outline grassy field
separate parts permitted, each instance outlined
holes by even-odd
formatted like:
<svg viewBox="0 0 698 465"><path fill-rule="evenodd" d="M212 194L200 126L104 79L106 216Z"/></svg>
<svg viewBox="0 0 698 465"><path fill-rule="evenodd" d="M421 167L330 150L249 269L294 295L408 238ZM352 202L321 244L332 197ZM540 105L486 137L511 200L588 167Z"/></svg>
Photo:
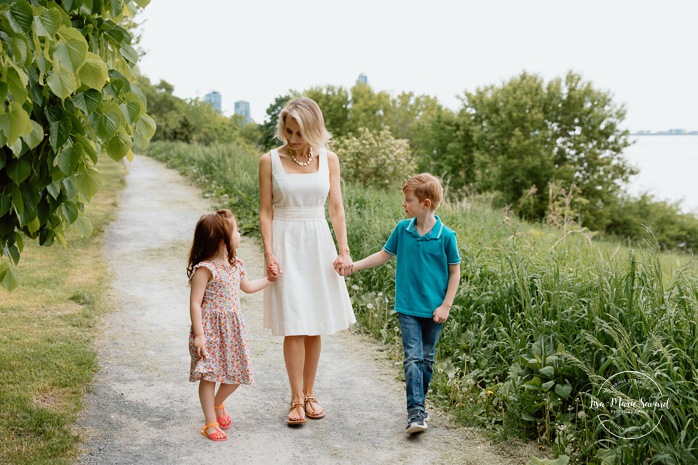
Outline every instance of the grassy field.
<svg viewBox="0 0 698 465"><path fill-rule="evenodd" d="M462 278L452 314L442 333L430 398L454 413L465 424L486 428L495 437L517 436L532 439L557 456L569 457L571 463L670 463L675 464L698 463L698 369L698 264L693 256L662 254L653 243L630 246L548 226L522 223L504 211L491 209L481 201L444 204L438 213L445 223L457 231L462 261ZM235 212L247 233L256 233L258 204L256 171L259 155L234 146L193 147L183 144L153 143L148 154L198 181L208 195ZM400 188L389 192L368 190L348 185L343 187L350 247L355 261L380 249L397 221L403 217ZM629 371L645 374L656 382L668 407L641 410L638 417L657 428L637 440L619 439L600 425L604 413L592 404L615 396L626 401L635 394L607 388L606 380ZM400 337L393 306L394 261L384 266L352 275L348 281L360 329L385 342L399 358ZM616 420L630 427L639 418L622 412Z"/></svg>
<svg viewBox="0 0 698 465"><path fill-rule="evenodd" d="M97 167L103 176L103 188L85 209L94 226L91 238L83 239L68 233L68 248L57 244L49 248L40 247L37 243L27 243L19 264L22 280L21 285L11 293L0 287L0 438L0 464L71 464L77 453L78 437L72 427L81 408L81 401L98 368L95 349L93 344L99 315L105 312L107 304L103 297L109 278L107 264L101 259L103 231L113 218L117 208L116 199L124 184L125 166L104 158Z"/></svg>

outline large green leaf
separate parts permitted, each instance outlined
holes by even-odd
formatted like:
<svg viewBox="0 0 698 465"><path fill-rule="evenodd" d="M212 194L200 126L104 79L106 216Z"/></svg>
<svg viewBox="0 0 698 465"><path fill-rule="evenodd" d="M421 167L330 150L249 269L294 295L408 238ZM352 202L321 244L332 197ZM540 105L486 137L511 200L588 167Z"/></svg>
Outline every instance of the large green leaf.
<svg viewBox="0 0 698 465"><path fill-rule="evenodd" d="M120 49L121 53L123 57L133 64L136 64L138 61L138 53L132 46L127 44L123 44Z"/></svg>
<svg viewBox="0 0 698 465"><path fill-rule="evenodd" d="M71 99L74 105L88 115L94 112L99 106L102 101L102 95L99 91L92 89L88 89L84 92L79 92L74 95Z"/></svg>
<svg viewBox="0 0 698 465"><path fill-rule="evenodd" d="M7 144L12 145L22 136L30 134L33 129L29 116L23 108L22 105L17 102L11 102L8 108L8 111L0 114L0 130L4 135L7 140Z"/></svg>
<svg viewBox="0 0 698 465"><path fill-rule="evenodd" d="M76 142L82 145L84 152L92 161L95 165L98 161L98 154L96 150L94 142L86 137L81 135L73 135Z"/></svg>
<svg viewBox="0 0 698 465"><path fill-rule="evenodd" d="M12 264L8 264L8 265L0 267L0 282L4 287L10 291L14 290L19 284L21 279L19 274L16 269Z"/></svg>
<svg viewBox="0 0 698 465"><path fill-rule="evenodd" d="M10 94L11 94L16 102L20 103L24 103L28 96L27 86L28 84L28 76L24 71L12 65L10 65L7 70L6 78Z"/></svg>
<svg viewBox="0 0 698 465"><path fill-rule="evenodd" d="M64 203L61 207L61 211L68 224L74 223L78 217L79 211L77 205L73 202L68 201Z"/></svg>
<svg viewBox="0 0 698 465"><path fill-rule="evenodd" d="M96 131L98 136L103 140L107 140L112 137L121 124L123 115L120 108L116 104L104 103L101 109L95 112L96 118Z"/></svg>
<svg viewBox="0 0 698 465"><path fill-rule="evenodd" d="M33 129L29 134L22 137L22 138L27 145L30 151L31 150L38 146L45 137L44 130L43 126L36 122L32 120L30 120Z"/></svg>
<svg viewBox="0 0 698 465"><path fill-rule="evenodd" d="M57 158L57 163L62 172L68 175L74 174L78 166L83 160L83 150L81 144L76 144L60 151Z"/></svg>
<svg viewBox="0 0 698 465"><path fill-rule="evenodd" d="M11 37L10 45L12 45L13 55L14 53L13 60L24 67L27 63L26 64L27 60L31 58L30 53L29 46L26 40L23 36L15 35Z"/></svg>
<svg viewBox="0 0 698 465"><path fill-rule="evenodd" d="M127 155L131 148L132 141L131 138L126 135L122 134L118 134L110 139L107 144L107 152L109 156L113 159L117 161L121 160L123 157Z"/></svg>
<svg viewBox="0 0 698 465"><path fill-rule="evenodd" d="M85 61L87 55L88 47L86 42L84 39L80 40L70 38L66 42L61 41L56 44L54 50L54 59L58 59L62 67L68 68L71 72L75 73Z"/></svg>
<svg viewBox="0 0 698 465"><path fill-rule="evenodd" d="M9 21L11 29L17 33L27 33L31 32L33 20L33 11L30 5L26 2L22 1L18 1L13 4L9 11L5 13L6 16Z"/></svg>
<svg viewBox="0 0 698 465"><path fill-rule="evenodd" d="M150 140L154 134L156 129L156 123L149 115L145 114L136 123L134 135L134 150L145 150L148 146Z"/></svg>
<svg viewBox="0 0 698 465"><path fill-rule="evenodd" d="M22 214L24 210L24 204L20 188L15 184L10 184L10 190L12 198L12 204L15 208L18 214Z"/></svg>
<svg viewBox="0 0 698 465"><path fill-rule="evenodd" d="M30 176L31 172L31 163L23 158L10 160L7 164L7 173L10 178L16 184L20 184Z"/></svg>
<svg viewBox="0 0 698 465"><path fill-rule="evenodd" d="M88 52L86 60L78 70L77 75L82 83L94 89L101 90L104 86L108 78L108 69L106 65L99 56Z"/></svg>
<svg viewBox="0 0 698 465"><path fill-rule="evenodd" d="M54 66L54 72L49 75L47 79L47 83L52 92L62 100L67 98L78 88L78 84L74 74L68 68L61 68L56 72Z"/></svg>
<svg viewBox="0 0 698 465"><path fill-rule="evenodd" d="M102 183L102 178L97 170L89 166L84 165L79 168L77 177L76 178L76 183L80 192L87 200L91 200L101 187Z"/></svg>
<svg viewBox="0 0 698 465"><path fill-rule="evenodd" d="M71 131L72 123L71 118L65 117L57 121L53 121L49 123L49 141L54 151L58 151L67 141Z"/></svg>
<svg viewBox="0 0 698 465"><path fill-rule="evenodd" d="M126 117L128 122L131 124L135 123L145 112L145 108L140 99L136 94L131 93L126 96L127 101L119 106Z"/></svg>
<svg viewBox="0 0 698 465"><path fill-rule="evenodd" d="M88 237L92 234L93 230L93 226L90 220L87 216L80 215L72 225L79 236L83 237Z"/></svg>
<svg viewBox="0 0 698 465"><path fill-rule="evenodd" d="M34 17L35 32L38 36L45 37L53 37L58 31L61 25L62 19L60 12L53 8L49 8L43 10L39 15Z"/></svg>

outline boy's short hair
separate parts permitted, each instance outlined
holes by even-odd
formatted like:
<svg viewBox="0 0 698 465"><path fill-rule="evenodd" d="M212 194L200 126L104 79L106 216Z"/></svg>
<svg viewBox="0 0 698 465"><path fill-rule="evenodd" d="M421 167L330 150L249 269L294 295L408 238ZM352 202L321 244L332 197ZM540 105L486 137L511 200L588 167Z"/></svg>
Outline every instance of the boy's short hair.
<svg viewBox="0 0 698 465"><path fill-rule="evenodd" d="M408 179L404 184L402 189L404 194L410 192L414 194L421 203L428 198L432 202L431 209L433 212L438 207L443 197L443 188L438 178L428 173L422 173Z"/></svg>

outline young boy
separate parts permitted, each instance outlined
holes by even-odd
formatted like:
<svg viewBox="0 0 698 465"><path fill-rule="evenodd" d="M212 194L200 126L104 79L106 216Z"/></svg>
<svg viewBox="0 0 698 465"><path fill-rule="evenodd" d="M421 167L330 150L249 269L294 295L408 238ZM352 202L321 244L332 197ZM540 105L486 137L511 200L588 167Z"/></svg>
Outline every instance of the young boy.
<svg viewBox="0 0 698 465"><path fill-rule="evenodd" d="M384 264L393 256L397 256L395 309L398 314L404 350L404 363L408 420L406 433L411 434L426 431L428 415L425 408L425 399L432 374L437 341L442 328L449 315L460 279L460 259L455 232L444 225L435 212L442 198L443 190L439 180L431 174L423 173L409 179L403 186L404 199L402 206L409 219L399 221L382 250L353 264L352 272Z"/></svg>

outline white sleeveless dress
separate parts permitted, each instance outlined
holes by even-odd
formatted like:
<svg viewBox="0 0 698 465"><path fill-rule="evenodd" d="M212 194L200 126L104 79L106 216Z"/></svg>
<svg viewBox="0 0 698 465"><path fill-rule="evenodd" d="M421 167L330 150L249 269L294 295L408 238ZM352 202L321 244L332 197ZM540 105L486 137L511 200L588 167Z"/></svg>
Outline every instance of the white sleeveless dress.
<svg viewBox="0 0 698 465"><path fill-rule="evenodd" d="M318 155L319 167L317 173L297 174L288 174L283 167L277 150L271 151L273 220L272 227L273 252L279 263L283 274L275 283L264 290L264 327L272 330L273 335L279 336L300 335L328 335L346 329L356 321L344 279L333 269L333 262L338 255L325 214L325 205L330 186L330 176L326 150L322 149Z"/></svg>

